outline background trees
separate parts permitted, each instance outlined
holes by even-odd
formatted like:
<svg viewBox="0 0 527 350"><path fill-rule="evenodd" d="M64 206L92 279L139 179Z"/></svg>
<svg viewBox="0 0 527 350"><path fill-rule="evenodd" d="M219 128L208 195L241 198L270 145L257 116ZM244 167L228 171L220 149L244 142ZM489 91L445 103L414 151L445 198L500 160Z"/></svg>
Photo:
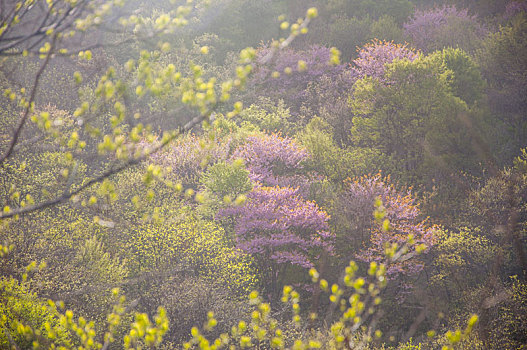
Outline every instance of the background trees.
<svg viewBox="0 0 527 350"><path fill-rule="evenodd" d="M496 33L490 34L482 44L477 57L482 70L482 74L488 81L487 92L490 98L489 103L491 110L511 133L508 141L504 140L501 144L504 149L511 147L524 147L525 133L524 117L525 105L525 81L524 77L525 65L524 56L518 54L525 52L525 31L526 25L525 12L521 12L509 22L505 24ZM515 146L509 145L511 141Z"/></svg>
<svg viewBox="0 0 527 350"><path fill-rule="evenodd" d="M524 53L525 3L504 1L311 1L318 9L307 9L303 1L132 2L128 1L51 1L7 2L0 4L0 204L0 346L24 348L39 340L41 347L56 345L108 348L159 346L163 335L166 348L221 345L227 343L243 348L300 346L334 348L370 343L371 348L463 346L467 348L519 348L526 336L521 317L525 300L525 162ZM456 327L467 333L444 333ZM470 314L480 314L478 326Z"/></svg>

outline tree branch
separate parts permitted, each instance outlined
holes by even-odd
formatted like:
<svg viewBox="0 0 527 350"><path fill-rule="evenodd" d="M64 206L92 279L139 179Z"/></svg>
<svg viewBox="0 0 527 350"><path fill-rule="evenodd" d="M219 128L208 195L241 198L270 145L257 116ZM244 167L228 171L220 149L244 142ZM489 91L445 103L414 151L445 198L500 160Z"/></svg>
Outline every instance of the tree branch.
<svg viewBox="0 0 527 350"><path fill-rule="evenodd" d="M28 101L27 106L22 117L19 122L15 130L12 138L5 152L0 158L0 166L4 163L11 154L20 136L22 130L26 122L29 115L32 111L32 106L35 99L36 94L40 79L44 71L48 64L53 53L53 49L58 35L54 34L52 41L51 46L43 63L36 75L30 97Z"/></svg>
<svg viewBox="0 0 527 350"><path fill-rule="evenodd" d="M148 159L152 155L156 153L162 149L181 134L190 131L193 127L210 118L217 104L214 104L206 113L196 116L173 133L170 137L166 138L162 143L138 157L121 164L104 172L100 175L86 182L77 188L71 191L68 189L61 195L52 199L36 204L0 213L0 220L14 217L34 211L44 209L66 201L93 185L102 181L129 168L137 165ZM8 149L0 160L0 166L12 152L24 123L31 109L28 107L10 144ZM296 34L290 34L289 37L276 48L268 53L259 64L265 64L272 60L277 52L285 48L296 38ZM37 75L36 82L33 89L31 100L33 100L41 73L42 74L43 69L42 66ZM308 26L311 18L307 15L300 29ZM46 58L45 65L49 60L51 54L51 49Z"/></svg>

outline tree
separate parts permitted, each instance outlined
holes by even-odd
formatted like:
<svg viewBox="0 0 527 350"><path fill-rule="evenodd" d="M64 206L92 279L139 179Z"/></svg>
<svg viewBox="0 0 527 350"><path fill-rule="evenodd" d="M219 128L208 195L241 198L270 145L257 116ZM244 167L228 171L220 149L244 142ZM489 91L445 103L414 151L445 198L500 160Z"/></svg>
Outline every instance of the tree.
<svg viewBox="0 0 527 350"><path fill-rule="evenodd" d="M255 50L249 48L242 51L238 62L237 77L225 80L221 84L214 79L203 80L203 67L193 64L189 76L184 76L175 70L174 64L159 64L162 53L170 50L171 46L160 38L158 49L152 51L142 50L137 60L130 59L126 65L127 72L120 72L109 66L106 72L99 80L95 89L90 96L86 96L74 114L77 124L82 126L82 132L71 131L66 146L70 149L66 154L70 166L62 172L67 179L66 184L53 198L21 208L12 208L4 205L4 211L0 217L7 218L61 203L75 197L84 190L128 168L144 161L178 137L179 133L185 133L203 121L208 120L213 110L229 100L231 90L245 85L247 77L254 67ZM31 120L39 125L44 135L54 131L57 122L46 113L36 114L34 101L42 73L53 57L61 53L60 44L63 43L65 33L48 31L49 39L41 46L40 55L44 60L31 89L23 89L18 92L8 89L3 93L11 100L19 104L23 115L14 127L14 131L0 159L0 163L5 163L12 156L25 124ZM154 96L170 92L184 104L199 111L194 117L172 130L167 130L157 143L151 144L156 138L149 127L133 120L141 115L133 113L130 106L134 90L139 99L146 94ZM133 33L147 33L149 38L174 32L178 26L185 25L193 6L185 5L152 18L134 15L123 18L119 23L126 31L133 27ZM76 178L76 158L72 155L96 149L102 156L103 160L112 159L104 169L92 169L93 176L87 181ZM284 49L317 14L315 9L311 9L297 31L293 31L283 43L273 47L263 59L262 64L270 61L278 50ZM111 3L103 7L105 11L92 15L88 14L74 23L77 31L88 30L91 25L99 23L103 15L111 9ZM96 122L96 118L101 114L110 114L110 128L102 129ZM89 50L82 50L79 54L80 59L90 60L94 54ZM129 87L126 80L119 75L132 73L137 77ZM236 103L232 114L240 113L242 103ZM82 75L77 72L74 76L78 83L82 84ZM140 139L149 141L149 145L139 143ZM33 7L28 5L24 9L29 10ZM201 53L207 54L206 46ZM27 90L30 96L24 96Z"/></svg>
<svg viewBox="0 0 527 350"><path fill-rule="evenodd" d="M353 61L353 69L359 78L363 78L367 76L378 80L382 80L386 69L386 65L392 63L395 59L400 60L407 59L412 62L418 58L418 54L407 46L406 44L396 44L392 42L373 40L372 42L365 45L358 51L358 58Z"/></svg>
<svg viewBox="0 0 527 350"><path fill-rule="evenodd" d="M142 218L140 205L152 200L153 189L137 190L135 179L148 186L167 186L175 196L182 188L188 194L194 185L199 186L202 162L211 160L206 156L188 162L188 180L155 163L162 163L161 151L195 127L210 128L211 115L223 112L230 118L243 110L242 102L229 102L234 91L244 87L251 72L260 64L264 65L300 35L317 14L316 8L310 9L295 31L275 43L261 62L255 62L256 50L246 48L234 58L229 77L218 76L204 64L192 63L182 53L177 65L169 61L185 43L175 43L170 39L191 19L193 10L203 13L205 6L189 2L180 6L124 8L122 12L112 10L120 1L56 1L3 2L0 26L0 55L6 57L3 62L1 113L3 117L0 144L1 211L0 241L16 238L20 252L2 260L2 273L16 277L24 271L26 261L47 258L54 265L49 273L54 274L43 288L52 293L55 287L62 286L64 295L86 301L86 309L98 307L108 300L93 299L94 294L112 289L115 285L128 287L146 279L133 263L125 263L123 246L119 246L131 232L130 227L144 220L150 223L159 219L159 208L149 208ZM85 347L94 346L106 349L117 333L116 324L135 307L144 308L137 299L125 308L123 299L110 316L110 326L103 339L96 340L93 323L72 319L70 311L58 316L69 332L76 327L83 330L75 341ZM133 346L138 342L148 345L158 344L167 328L163 311L153 326L146 315L136 314L136 329L125 340ZM62 82L46 71L56 64L63 67L63 73L70 77L75 87L67 89L69 94L59 98L68 99L72 90L74 108L63 111L53 106L46 106L48 88ZM47 242L60 234L41 225L47 218L54 218L68 230L61 231L61 249L44 251ZM200 241L192 259L206 254L206 243L226 244L223 231L215 230L217 240ZM132 205L140 208L121 216L119 195L131 200ZM223 260L215 268L227 268L236 258L220 248ZM45 345L42 340L52 336L51 330L47 334L32 332L26 339ZM29 67L20 80L8 70L18 65ZM210 47L204 46L181 52L206 56ZM190 152L181 141L174 154ZM81 230L78 223L84 223L86 230L103 227L102 232ZM15 324L18 316L9 312L9 324ZM129 185L127 194L119 187L121 183ZM161 134L160 126L172 126ZM151 238L157 237L164 231L160 229ZM64 280L59 278L60 272L66 272ZM81 46L77 40L87 38ZM3 291L8 289L8 284L2 284ZM75 218L64 218L65 212ZM8 339L10 346L18 346ZM31 71L35 75L28 81ZM161 113L165 119L157 119ZM153 308L147 310L153 316Z"/></svg>
<svg viewBox="0 0 527 350"><path fill-rule="evenodd" d="M266 288L271 301L276 301L285 282L284 276L291 276L291 267L312 268L323 253L332 253L332 236L329 232L328 215L317 207L316 203L303 200L297 189L286 187L263 187L259 186L247 195L247 201L245 205L224 209L219 212L220 217L231 216L235 218L234 228L236 247L251 255L255 258L258 270L269 284Z"/></svg>
<svg viewBox="0 0 527 350"><path fill-rule="evenodd" d="M344 147L350 144L350 140L349 130L351 127L351 121L349 117L351 109L348 103L348 97L357 78L356 73L353 69L346 68L341 74L334 76L324 76L318 82L310 83L306 91L308 103L304 104L301 109L302 115L306 115L311 121L317 117L321 118L330 125L332 130L335 141L339 146ZM309 123L305 126L308 127Z"/></svg>
<svg viewBox="0 0 527 350"><path fill-rule="evenodd" d="M307 152L298 145L293 139L286 137L282 137L276 134L269 135L247 137L247 143L241 146L234 151L232 157L234 159L239 158L244 160L250 177L252 181L262 186L300 187L304 190L308 184L308 178L302 172L303 168L303 164L309 156Z"/></svg>
<svg viewBox="0 0 527 350"><path fill-rule="evenodd" d="M344 237L339 237L343 242L342 246L354 247L353 251L360 260L370 262L374 261L379 262L384 258L385 250L393 244L397 244L399 248L404 245L410 237L419 245L427 249L433 247L436 241L435 233L436 228L428 222L426 218L422 217L417 200L410 190L399 191L390 181L389 177L384 178L379 174L374 176L362 177L348 183L347 188L343 195L342 208L345 214L350 216L351 225L349 233ZM393 264L387 271L387 276L394 279L399 275L414 275L422 270L424 266L423 262L419 262L414 259L409 259L404 262ZM371 213L376 204L377 221ZM345 244L346 241L351 243Z"/></svg>
<svg viewBox="0 0 527 350"><path fill-rule="evenodd" d="M396 167L397 176L406 176L420 183L431 183L432 179L439 180L441 175L454 169L466 169L475 166L470 141L477 129L471 129L471 125L477 124L477 115L471 115L465 102L451 93L452 73L446 66L443 61L435 59L433 55L419 57L412 62L407 59L395 61L388 65L382 81L368 77L356 81L351 99L351 105L354 113L351 133L352 139L357 146L377 148L391 159Z"/></svg>
<svg viewBox="0 0 527 350"><path fill-rule="evenodd" d="M298 114L298 110L303 103L307 102L306 97L307 97L306 90L308 84L316 81L325 76L333 78L342 73L344 67L336 55L337 49L314 45L306 50L297 50L289 48L280 52L277 56L272 65L264 66L255 73L253 83L260 95L268 96L274 98L283 98L288 106L292 107L295 114ZM263 59L273 47L261 47L258 51L258 56Z"/></svg>
<svg viewBox="0 0 527 350"><path fill-rule="evenodd" d="M485 39L477 53L477 61L481 68L482 74L488 83L487 90L491 110L497 115L504 125L502 135L507 135L501 143L502 147L513 152L508 154L515 154L518 149L526 146L527 130L525 119L527 108L527 91L525 85L525 74L527 63L525 56L527 45L526 35L527 31L527 15L521 12L512 19L511 23L501 27L499 31L490 35Z"/></svg>
<svg viewBox="0 0 527 350"><path fill-rule="evenodd" d="M472 52L478 47L477 44L487 34L487 30L478 20L477 16L469 14L467 9L457 9L455 5L439 7L424 11L416 10L412 17L409 21L404 24L405 34L417 48L427 53L446 47L460 48Z"/></svg>
<svg viewBox="0 0 527 350"><path fill-rule="evenodd" d="M299 172L309 155L291 139L272 134L259 137L249 137L246 142L233 152L232 158L244 160L254 187L247 195L247 200L244 205L224 208L219 211L218 218L231 217L235 220L233 229L236 247L255 257L259 271L269 285L265 286L271 300L275 301L284 283L284 276L290 276L289 267L312 268L322 253L332 253L332 236L329 232L328 221L330 217L313 202L306 200L309 186L307 177Z"/></svg>
<svg viewBox="0 0 527 350"><path fill-rule="evenodd" d="M435 52L430 55L431 59L436 58L439 62L443 62L446 68L452 71L452 79L449 83L452 90L452 94L467 103L468 107L473 107L475 103L480 102L484 94L485 82L479 68L474 59L461 49L446 48Z"/></svg>
<svg viewBox="0 0 527 350"><path fill-rule="evenodd" d="M508 265L507 269L511 269L511 274L516 274L522 278L527 278L526 232L525 227L527 215L527 150L522 148L520 155L515 160L513 168L503 170L486 180L481 187L470 194L469 200L471 216L475 217L483 229L486 237L496 245L499 255L505 255L505 252L509 252L509 259L501 258L495 262L499 265ZM496 266L494 273L498 270Z"/></svg>
<svg viewBox="0 0 527 350"><path fill-rule="evenodd" d="M31 292L25 283L21 284L16 279L0 278L0 298L3 306L0 310L0 326L4 331L0 336L0 345L4 348L9 348L13 342L25 347L32 347L31 342L22 334L16 331L17 327L21 324L25 324L36 330L42 331L46 331L46 323L50 332L55 332L55 343L64 346L71 346L70 337L65 328L58 322L56 310L47 309L45 305L45 301L38 298L36 294Z"/></svg>

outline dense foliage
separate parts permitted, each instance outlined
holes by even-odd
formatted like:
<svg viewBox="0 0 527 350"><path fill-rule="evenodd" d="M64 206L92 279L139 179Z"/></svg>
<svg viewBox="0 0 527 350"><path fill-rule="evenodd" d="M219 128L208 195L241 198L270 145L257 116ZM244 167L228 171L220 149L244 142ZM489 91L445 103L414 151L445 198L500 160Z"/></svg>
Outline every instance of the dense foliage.
<svg viewBox="0 0 527 350"><path fill-rule="evenodd" d="M0 0L0 349L244 349L524 349L527 343L527 7L526 1L480 0L280 0L152 1L130 0Z"/></svg>

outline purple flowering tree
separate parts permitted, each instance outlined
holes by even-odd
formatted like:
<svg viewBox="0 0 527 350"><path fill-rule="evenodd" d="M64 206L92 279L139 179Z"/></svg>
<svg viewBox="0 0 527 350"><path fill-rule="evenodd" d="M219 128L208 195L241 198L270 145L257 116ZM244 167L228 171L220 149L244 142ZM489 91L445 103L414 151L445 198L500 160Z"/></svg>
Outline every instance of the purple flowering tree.
<svg viewBox="0 0 527 350"><path fill-rule="evenodd" d="M254 257L264 281L271 300L275 300L281 290L283 280L288 273L293 273L299 269L307 269L313 267L322 254L333 254L333 235L329 233L329 216L313 202L305 199L309 182L307 176L303 175L303 163L310 155L290 138L272 134L255 137L249 137L246 143L237 148L233 153L232 159L244 159L250 178L254 184L253 190L248 194L246 203L242 206L234 206L220 210L217 217L222 218L228 217L232 219L236 247ZM304 273L286 277L295 280Z"/></svg>
<svg viewBox="0 0 527 350"><path fill-rule="evenodd" d="M403 25L406 35L416 47L426 53L446 47L458 47L470 52L476 48L477 44L487 33L486 28L480 23L475 15L470 15L467 9L458 9L454 6L446 6L425 11L417 10L411 18Z"/></svg>
<svg viewBox="0 0 527 350"><path fill-rule="evenodd" d="M266 187L258 186L248 196L245 205L222 209L219 213L219 217L235 217L234 227L236 247L253 256L264 279L271 300L275 300L281 291L283 279L286 274L295 268L310 269L323 253L332 253L333 247L333 236L329 232L328 221L330 217L313 202L304 200L296 189L288 187Z"/></svg>
<svg viewBox="0 0 527 350"><path fill-rule="evenodd" d="M303 166L303 162L309 157L308 153L290 138L286 137L282 137L276 134L261 136L254 136L248 137L247 142L234 151L232 157L233 159L240 158L244 160L250 177L252 181L263 186L287 186L304 188L308 184L308 180L306 176L302 174Z"/></svg>
<svg viewBox="0 0 527 350"><path fill-rule="evenodd" d="M359 78L363 78L367 76L380 80L383 80L386 64L392 63L396 59L407 59L413 62L418 57L418 53L409 48L406 44L396 44L393 42L375 40L365 45L358 51L358 58L353 61L353 70Z"/></svg>
<svg viewBox="0 0 527 350"><path fill-rule="evenodd" d="M435 244L435 227L429 224L427 219L422 217L416 198L409 189L399 191L390 181L389 177L384 178L380 174L373 176L365 176L350 182L346 191L342 198L343 210L344 215L349 215L353 217L350 233L348 239L352 246L362 246L356 256L360 260L367 262L380 262L384 260L386 246L396 242L400 248L407 242L410 235L414 238L416 245L423 244L428 248ZM387 269L387 275L393 279L397 277L415 275L423 269L424 264L418 255L413 258L393 264ZM374 210L374 203L378 197L382 202L384 216L383 220L376 220L372 214ZM391 227L387 230L384 226L384 219L388 219ZM410 249L409 254L415 253L415 247ZM346 242L341 242L344 246Z"/></svg>

